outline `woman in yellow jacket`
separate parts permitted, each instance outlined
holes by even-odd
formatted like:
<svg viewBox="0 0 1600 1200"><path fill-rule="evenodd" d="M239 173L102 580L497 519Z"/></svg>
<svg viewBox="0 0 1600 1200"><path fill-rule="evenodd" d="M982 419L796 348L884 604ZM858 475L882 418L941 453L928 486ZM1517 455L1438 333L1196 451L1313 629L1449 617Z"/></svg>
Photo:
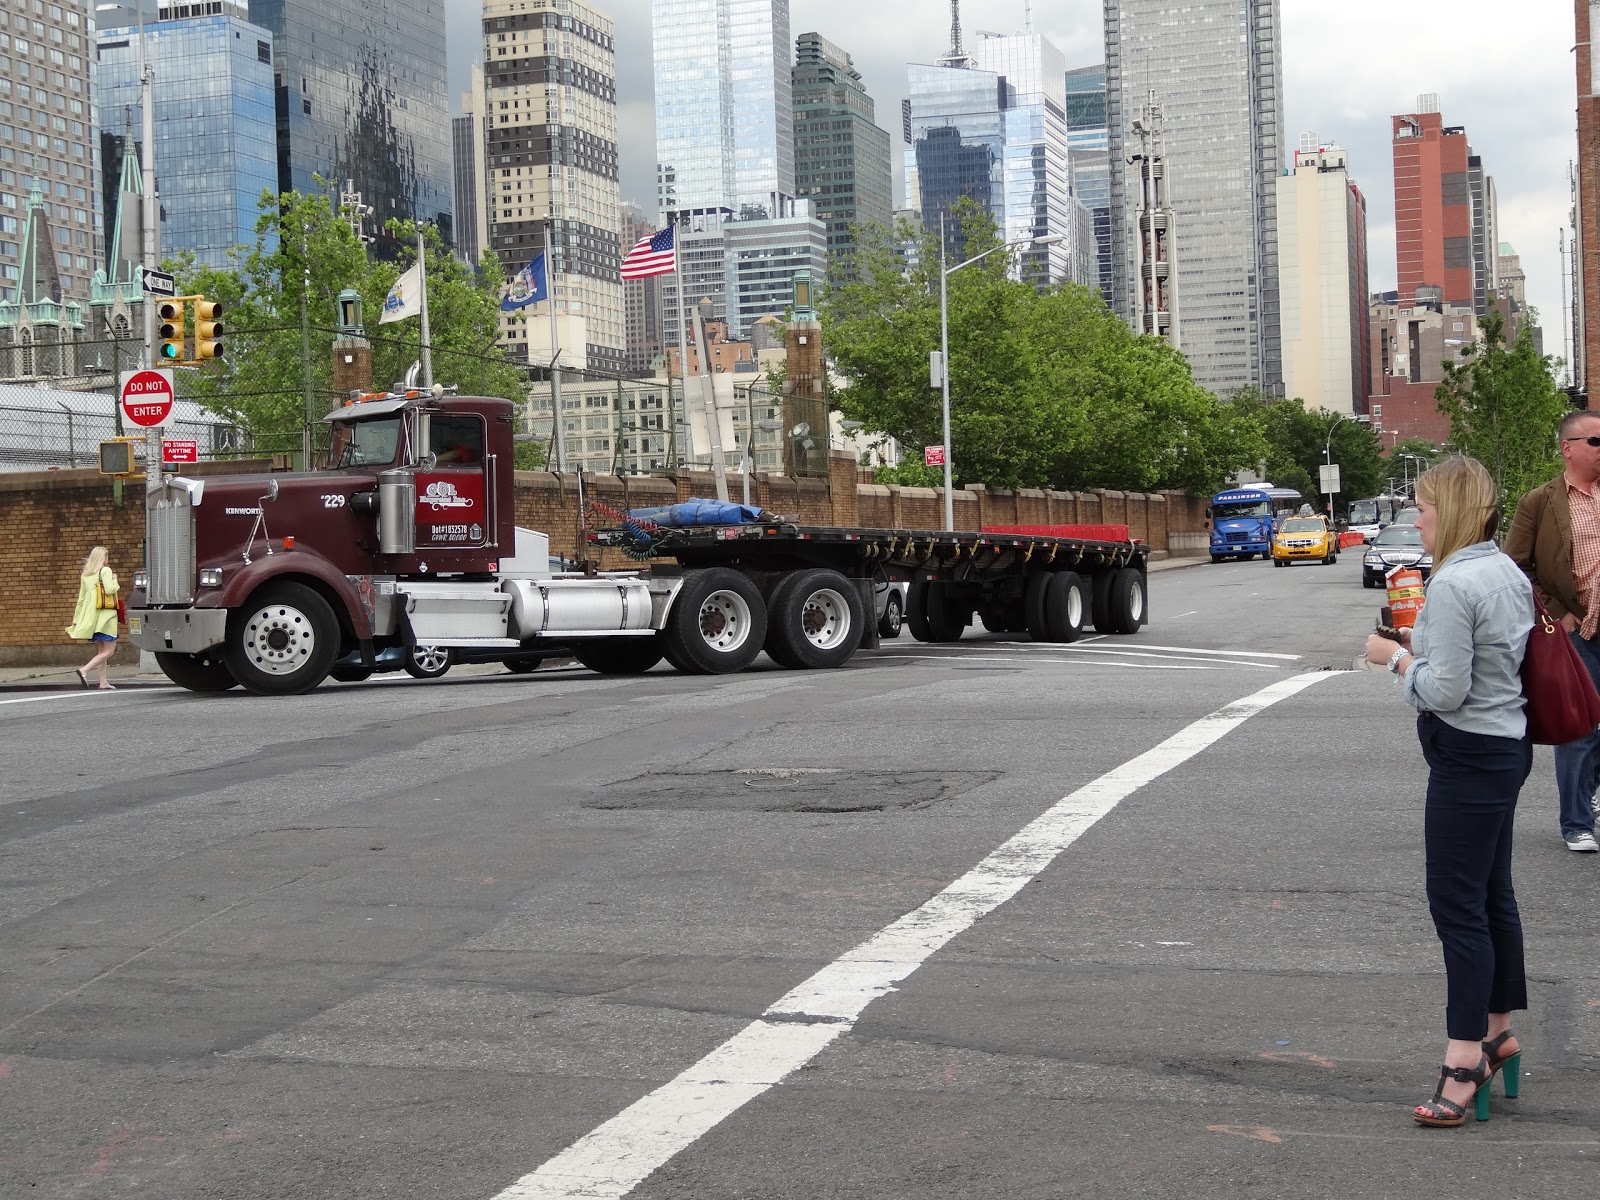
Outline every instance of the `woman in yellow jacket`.
<svg viewBox="0 0 1600 1200"><path fill-rule="evenodd" d="M100 690L115 690L107 680L106 665L116 649L118 621L116 598L119 587L115 574L106 564L108 555L107 547L101 545L93 548L86 559L80 579L80 586L72 623L66 630L69 637L78 640L90 640L96 644L97 652L85 666L76 670L81 686L89 689L88 672L97 670ZM102 607L102 597L109 607Z"/></svg>

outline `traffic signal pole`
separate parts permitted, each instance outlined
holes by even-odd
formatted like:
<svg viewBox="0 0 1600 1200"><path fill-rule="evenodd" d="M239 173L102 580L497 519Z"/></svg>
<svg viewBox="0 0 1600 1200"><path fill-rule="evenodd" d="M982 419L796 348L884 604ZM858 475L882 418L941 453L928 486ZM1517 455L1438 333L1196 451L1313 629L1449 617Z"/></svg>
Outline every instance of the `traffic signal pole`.
<svg viewBox="0 0 1600 1200"><path fill-rule="evenodd" d="M147 272L158 269L154 162L153 65L147 62L142 4L137 0L135 5L138 16L138 34L142 121L141 191L142 265ZM159 490L161 483L161 432L153 428L145 431L146 494ZM144 320L145 367L157 366L154 298L146 291L142 296Z"/></svg>

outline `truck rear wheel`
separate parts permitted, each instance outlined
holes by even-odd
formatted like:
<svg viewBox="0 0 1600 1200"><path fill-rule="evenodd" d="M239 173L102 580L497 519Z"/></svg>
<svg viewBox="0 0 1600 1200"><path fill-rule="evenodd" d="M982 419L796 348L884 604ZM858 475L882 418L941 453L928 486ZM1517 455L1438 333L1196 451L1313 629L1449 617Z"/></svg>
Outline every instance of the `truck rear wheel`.
<svg viewBox="0 0 1600 1200"><path fill-rule="evenodd" d="M239 685L219 652L213 650L194 655L159 651L155 655L156 663L172 682L190 691L215 693L228 690Z"/></svg>
<svg viewBox="0 0 1600 1200"><path fill-rule="evenodd" d="M1097 632L1101 634L1111 634L1117 632L1112 618L1111 593L1118 572L1115 568L1098 570L1090 577L1090 589L1092 596L1092 621Z"/></svg>
<svg viewBox="0 0 1600 1200"><path fill-rule="evenodd" d="M572 653L583 666L598 673L608 675L637 675L647 672L661 661L663 654L659 635L650 637L622 637L598 639L573 639Z"/></svg>
<svg viewBox="0 0 1600 1200"><path fill-rule="evenodd" d="M927 611L928 590L930 585L925 582L914 582L908 587L906 621L906 625L915 640L926 643L933 640L929 630Z"/></svg>
<svg viewBox="0 0 1600 1200"><path fill-rule="evenodd" d="M731 673L746 668L761 651L767 630L767 614L759 589L748 577L730 568L710 568L691 572L672 603L663 632L663 652L680 671L697 674Z"/></svg>
<svg viewBox="0 0 1600 1200"><path fill-rule="evenodd" d="M926 619L930 642L940 643L960 640L970 619L971 609L950 598L951 586L943 583L932 583L927 586L926 603Z"/></svg>
<svg viewBox="0 0 1600 1200"><path fill-rule="evenodd" d="M1135 568L1124 568L1116 571L1110 590L1109 605L1113 632L1119 634L1134 634L1144 622L1146 614L1145 576Z"/></svg>
<svg viewBox="0 0 1600 1200"><path fill-rule="evenodd" d="M806 571L784 582L774 593L765 645L768 655L780 665L792 669L815 669L837 667L848 660L860 644L866 615L858 590L839 572L826 569Z"/></svg>
<svg viewBox="0 0 1600 1200"><path fill-rule="evenodd" d="M225 659L230 672L247 691L262 695L301 694L314 688L326 678L339 652L339 627L329 604L311 588L288 581L266 584L252 596L248 606L232 612L228 622Z"/></svg>
<svg viewBox="0 0 1600 1200"><path fill-rule="evenodd" d="M1026 629L1033 641L1044 642L1051 640L1048 616L1048 596L1052 577L1050 573L1041 571L1028 576L1025 584L1023 608Z"/></svg>
<svg viewBox="0 0 1600 1200"><path fill-rule="evenodd" d="M1081 636L1088 617L1089 600L1083 579L1074 571L1061 571L1051 576L1046 596L1045 617L1050 640L1059 643L1074 643Z"/></svg>

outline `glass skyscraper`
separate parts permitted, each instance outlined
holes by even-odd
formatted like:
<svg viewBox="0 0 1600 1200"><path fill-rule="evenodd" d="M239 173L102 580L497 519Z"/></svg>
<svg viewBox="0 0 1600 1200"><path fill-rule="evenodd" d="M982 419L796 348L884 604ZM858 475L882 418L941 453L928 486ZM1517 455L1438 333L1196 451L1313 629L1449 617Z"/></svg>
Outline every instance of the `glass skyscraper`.
<svg viewBox="0 0 1600 1200"><path fill-rule="evenodd" d="M813 213L826 224L829 255L848 254L853 247L852 224L876 223L887 227L892 217L890 135L875 124L875 105L848 53L814 32L798 37L793 75L797 195L810 199Z"/></svg>
<svg viewBox="0 0 1600 1200"><path fill-rule="evenodd" d="M1106 107L1106 72L1104 64L1068 70L1065 79L1070 173L1073 195L1088 209L1093 228L1095 268L1088 285L1097 287L1109 306L1116 307L1112 286L1111 186Z"/></svg>
<svg viewBox="0 0 1600 1200"><path fill-rule="evenodd" d="M392 216L437 224L447 243L453 245L451 145L446 80L444 7L440 0L251 0L251 20L272 30L277 128L277 173L279 190L320 191L319 175L337 190L348 179L373 211L367 230L384 246L382 226Z"/></svg>
<svg viewBox="0 0 1600 1200"><path fill-rule="evenodd" d="M1176 297L1181 348L1201 386L1223 395L1248 386L1277 394L1283 381L1279 309L1275 189L1284 164L1278 0L1192 0L1180 7L1163 0L1104 0L1108 142L1112 192L1113 294L1120 310L1132 320L1137 299L1130 285L1138 270L1132 212L1138 200L1138 176L1127 164L1140 145L1132 126L1153 99L1164 115L1165 175L1174 214Z"/></svg>
<svg viewBox="0 0 1600 1200"><path fill-rule="evenodd" d="M159 20L146 26L146 55L160 84L153 89L156 180L161 202L159 245L162 258L187 250L205 265L227 267L233 248L253 244L261 194L278 190L271 32L246 20L244 3L223 1L221 14ZM107 130L137 140L141 124L137 34L133 28L100 29L96 103ZM121 170L121 161L102 164L107 176L116 176Z"/></svg>
<svg viewBox="0 0 1600 1200"><path fill-rule="evenodd" d="M788 0L651 0L659 210L664 214L727 210L737 217L753 219L791 215L795 193L794 137Z"/></svg>

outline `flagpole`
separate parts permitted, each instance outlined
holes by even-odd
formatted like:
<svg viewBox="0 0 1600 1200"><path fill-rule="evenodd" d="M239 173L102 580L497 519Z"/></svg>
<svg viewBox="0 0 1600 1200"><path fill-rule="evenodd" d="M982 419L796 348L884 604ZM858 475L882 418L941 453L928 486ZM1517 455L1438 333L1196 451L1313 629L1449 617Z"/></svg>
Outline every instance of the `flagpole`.
<svg viewBox="0 0 1600 1200"><path fill-rule="evenodd" d="M688 464L693 451L688 410L687 382L688 376L687 341L687 321L685 313L683 276L681 270L680 242L677 214L672 212L673 236L674 271L677 288L681 386L680 391L680 404L684 426L683 453L684 465Z"/></svg>
<svg viewBox="0 0 1600 1200"><path fill-rule="evenodd" d="M553 216L543 223L543 255L545 263L546 302L549 308L551 348L550 373L552 401L554 445L557 472L562 472L566 470L561 390L561 374L558 362L559 350L556 311L554 292L554 273L549 234Z"/></svg>
<svg viewBox="0 0 1600 1200"><path fill-rule="evenodd" d="M425 390L433 387L427 286L426 282L425 249L422 225L418 224L417 229L417 242L421 304L420 341L420 353L422 385Z"/></svg>

